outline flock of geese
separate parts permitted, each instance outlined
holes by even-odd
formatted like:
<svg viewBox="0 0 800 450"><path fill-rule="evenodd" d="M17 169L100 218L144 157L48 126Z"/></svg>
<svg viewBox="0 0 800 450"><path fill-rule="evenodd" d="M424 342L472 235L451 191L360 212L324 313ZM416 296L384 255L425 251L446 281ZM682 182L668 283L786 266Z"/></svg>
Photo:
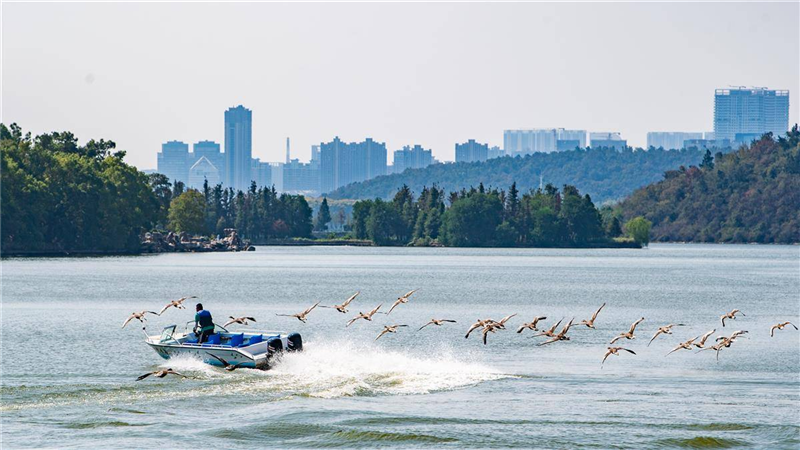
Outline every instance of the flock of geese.
<svg viewBox="0 0 800 450"><path fill-rule="evenodd" d="M539 322L547 319L547 316L536 316L529 322L521 324L515 331L520 334L527 330L538 332L534 337L546 337L547 339L536 345L541 346L571 339L568 333L573 326L584 326L590 329L596 329L595 324L599 314L607 304L603 303L589 318L575 323L573 318L557 332L564 318L554 323L548 328L539 329ZM706 345L707 341L717 330L714 328L706 333L692 338L680 343L664 356L669 355L680 350L715 351L718 362L721 350L728 348L739 338L749 332L745 330L734 331L730 336L720 335L715 338L712 344ZM514 313L497 321L490 318L479 319L468 328L465 338L469 338L473 331L480 329L484 346L488 341L488 336L502 330L506 330L506 323L518 314ZM620 333L609 342L601 362L602 367L610 355L619 356L621 351L636 355L633 350L620 346L613 346L618 340L636 340L635 329L646 319L642 317L631 324L628 330ZM390 315L398 306L408 303L410 298L418 289L414 289L397 298L386 313L380 311L382 303L365 313L361 311L344 325L349 327L359 320L371 322L376 314ZM340 304L327 306L317 302L308 308L296 314L276 314L277 316L292 317L307 324L309 314L318 307L334 309L341 313L346 314L351 303L360 295L360 290ZM146 321L146 314L162 315L168 308L185 309L184 301L197 296L190 296L171 301L165 305L159 313L148 311L133 312L123 324L123 328L132 320ZM658 328L647 344L648 348L655 339L662 335L672 335L674 327L684 326L684 324L668 324ZM375 341L387 334L396 333L399 328L410 327L406 324L383 325L383 330L376 336ZM720 316L722 327L726 327L726 320L736 320L737 315L746 316L738 308ZM137 381L152 375L161 378L171 374L186 377L170 369L156 371L140 376ZM244 325L257 321L254 317L231 317L224 327L234 323ZM418 328L417 332L431 325L442 326L446 323L457 323L453 319L433 319ZM782 330L787 326L791 326L798 331L798 326L786 320L770 327L770 336L773 337L776 330ZM235 370L238 365L233 365L215 356L211 355L219 360L227 371Z"/></svg>
<svg viewBox="0 0 800 450"><path fill-rule="evenodd" d="M537 345L540 346L570 340L568 333L573 325L596 329L595 323L600 313L607 304L603 303L589 318L575 323L573 317L560 331L556 331L563 321L562 319L543 330L538 329L539 321L546 320L547 316L535 316L532 321L524 323L518 327L517 334L529 330L539 332L535 337L542 336L548 338ZM679 350L691 350L697 347L698 351L714 350L718 361L720 351L731 346L738 339L749 332L745 330L734 331L730 336L719 335L715 338L714 343L706 346L706 342L716 330L716 328L700 336L697 336L679 344L664 356L667 356ZM490 318L479 319L468 328L464 338L468 338L473 331L480 329L484 345L488 344L488 336L506 328L506 323L518 314L511 314L498 321ZM635 330L646 318L642 317L631 324L630 328L611 339L601 362L601 367L610 355L619 356L621 350L636 355L632 349L613 345L619 341L636 339ZM372 321L374 314L390 314L398 306L408 303L410 298L417 290L415 289L398 298L386 313L379 312L383 304L380 304L366 313L360 312L346 323L346 328L359 320ZM361 292L356 292L341 304L329 306L322 305L318 302L298 314L276 314L280 316L293 317L306 324L310 312L318 307L334 309L341 313L347 313L349 306ZM658 328L647 344L648 348L655 339L662 335L672 335L674 327L684 326L684 324L668 324ZM740 310L735 309L719 317L723 328L726 326L726 320L735 320L738 315L746 316ZM376 340L389 333L396 333L399 328L409 326L405 324L384 325ZM441 326L445 323L456 323L455 320L434 318L420 327L418 331L430 325ZM770 329L770 337L774 336L775 330L781 330L788 325L798 329L793 323L787 321L773 325Z"/></svg>

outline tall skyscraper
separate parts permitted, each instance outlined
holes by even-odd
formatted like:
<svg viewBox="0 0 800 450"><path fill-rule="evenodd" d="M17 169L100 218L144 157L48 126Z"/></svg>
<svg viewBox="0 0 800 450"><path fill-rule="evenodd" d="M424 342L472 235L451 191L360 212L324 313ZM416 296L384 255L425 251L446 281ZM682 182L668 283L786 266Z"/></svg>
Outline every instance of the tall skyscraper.
<svg viewBox="0 0 800 450"><path fill-rule="evenodd" d="M703 139L703 132L647 132L647 148L662 148L666 150L673 150L685 148L684 143L689 140L698 140Z"/></svg>
<svg viewBox="0 0 800 450"><path fill-rule="evenodd" d="M735 87L737 88L719 89L715 90L714 117L714 131L716 139L727 139L738 142L745 142L758 137L767 132L772 132L776 137L786 133L789 126L789 90L770 90L766 88L757 88Z"/></svg>
<svg viewBox="0 0 800 450"><path fill-rule="evenodd" d="M470 139L465 143L461 144L455 143L455 162L475 162L484 161L488 159L489 148L488 144L477 143L474 139Z"/></svg>
<svg viewBox="0 0 800 450"><path fill-rule="evenodd" d="M375 142L372 138L367 138L364 142L352 143L345 143L337 136L330 142L320 144L320 187L322 193L326 193L348 184L369 179L386 174L387 151L384 143Z"/></svg>
<svg viewBox="0 0 800 450"><path fill-rule="evenodd" d="M188 182L189 174L189 158L188 145L180 141L169 141L161 145L163 150L157 154L157 168L158 172L168 177L171 182L179 181L185 184Z"/></svg>
<svg viewBox="0 0 800 450"><path fill-rule="evenodd" d="M620 150L627 146L627 141L621 138L620 132L592 132L590 135L590 146L593 148L612 148Z"/></svg>
<svg viewBox="0 0 800 450"><path fill-rule="evenodd" d="M415 145L412 147L408 146L404 146L403 149L395 151L393 155L393 173L401 173L407 169L414 169L427 167L429 165L433 164L432 150L424 149L421 145Z"/></svg>
<svg viewBox="0 0 800 450"><path fill-rule="evenodd" d="M225 158L226 162L225 179L225 186L244 191L249 188L252 177L252 111L240 105L229 109L225 113Z"/></svg>

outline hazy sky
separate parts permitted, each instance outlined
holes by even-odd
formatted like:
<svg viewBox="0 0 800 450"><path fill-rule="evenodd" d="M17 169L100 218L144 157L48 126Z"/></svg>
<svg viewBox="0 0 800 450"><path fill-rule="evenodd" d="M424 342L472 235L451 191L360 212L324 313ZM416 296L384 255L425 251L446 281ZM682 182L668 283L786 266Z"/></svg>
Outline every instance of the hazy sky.
<svg viewBox="0 0 800 450"><path fill-rule="evenodd" d="M718 3L496 4L356 4L50 3L5 3L2 7L2 119L36 133L70 129L84 141L90 138L111 139L128 152L128 161L142 168L154 168L161 142L174 139L192 143L204 139L223 141L223 111L240 103L253 110L253 155L267 161L283 161L287 136L292 138L293 156L308 160L311 145L338 136L351 142L369 136L386 143L390 152L406 144L420 143L442 160L454 160L454 144L471 138L501 146L503 129L559 127L622 132L632 146L645 146L647 131L712 131L714 89L731 85L765 86L791 90L791 123L798 123L800 46L799 3L767 4Z"/></svg>

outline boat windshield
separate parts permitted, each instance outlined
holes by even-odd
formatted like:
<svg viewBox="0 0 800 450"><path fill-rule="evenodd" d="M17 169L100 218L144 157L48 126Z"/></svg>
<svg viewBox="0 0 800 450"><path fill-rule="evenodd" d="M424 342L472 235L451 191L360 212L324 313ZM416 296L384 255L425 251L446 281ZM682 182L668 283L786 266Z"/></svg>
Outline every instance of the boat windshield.
<svg viewBox="0 0 800 450"><path fill-rule="evenodd" d="M176 327L176 325L172 325L164 328L161 333L160 342L163 343L168 341L173 340L173 335L175 331Z"/></svg>

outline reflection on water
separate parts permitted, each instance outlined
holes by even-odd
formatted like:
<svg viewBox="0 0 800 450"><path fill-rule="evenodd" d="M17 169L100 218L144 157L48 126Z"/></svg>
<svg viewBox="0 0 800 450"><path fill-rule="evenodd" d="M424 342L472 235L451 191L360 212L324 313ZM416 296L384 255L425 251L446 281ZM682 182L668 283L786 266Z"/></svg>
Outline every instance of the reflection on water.
<svg viewBox="0 0 800 450"><path fill-rule="evenodd" d="M533 447L550 448L591 446L716 448L738 446L797 448L800 443L800 381L800 333L785 328L770 339L769 326L782 320L798 321L799 256L797 247L656 245L646 250L571 250L352 248L263 248L247 254L185 254L110 258L12 259L3 261L1 405L3 447L97 447L109 442L126 447L186 446L189 441L224 447ZM168 299L195 294L216 317L255 315L259 327L301 332L307 344L305 353L285 355L273 371L225 371L191 359L163 360L144 344L138 321L119 329L132 310L159 309ZM564 318L588 319L603 301L609 305L598 315L597 330L573 327L570 341L539 347L533 332L515 333L517 325L545 314L544 327ZM677 343L715 328L720 335L742 328L751 332L715 359L714 352L681 351L665 356ZM599 366L608 341L644 315L635 340L622 342L638 354L613 357ZM499 317L519 313L484 346L478 333L465 340L466 328L478 318ZM381 303L386 305L413 287L421 290L391 314L345 327L346 320ZM339 303L357 290L363 291L346 314L318 309L310 314L308 324L274 314L299 312L319 300L326 304ZM181 325L192 318L191 309L148 318L149 334L171 323ZM142 373L168 366L191 377L135 380ZM736 307L746 313L723 329L718 316ZM685 323L648 346L658 325ZM375 337L385 324L409 324L376 342ZM416 330L433 318L455 319L459 323Z"/></svg>

